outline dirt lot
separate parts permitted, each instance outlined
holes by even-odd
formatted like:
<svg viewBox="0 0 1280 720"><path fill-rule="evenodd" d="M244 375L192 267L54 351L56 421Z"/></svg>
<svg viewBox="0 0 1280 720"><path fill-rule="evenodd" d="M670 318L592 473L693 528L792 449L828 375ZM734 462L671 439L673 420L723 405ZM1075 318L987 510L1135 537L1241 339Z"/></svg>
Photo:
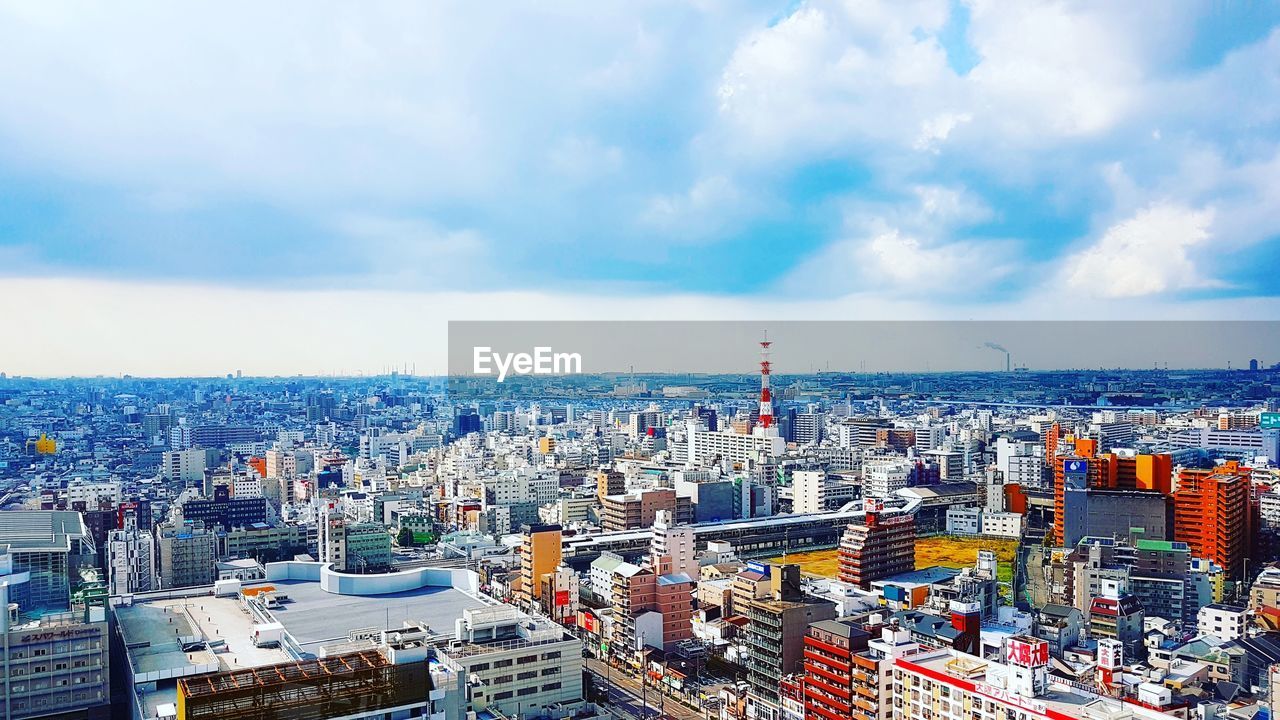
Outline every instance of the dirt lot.
<svg viewBox="0 0 1280 720"><path fill-rule="evenodd" d="M960 568L972 566L976 563L977 553L981 548L996 551L1000 565L998 579L1003 582L1009 581L1017 542L1013 540L993 540L973 538L939 537L917 538L915 550L917 568L939 566ZM832 549L787 554L786 562L800 564L803 573L825 577L836 577L838 573L838 550ZM782 562L782 557L770 558L770 562Z"/></svg>

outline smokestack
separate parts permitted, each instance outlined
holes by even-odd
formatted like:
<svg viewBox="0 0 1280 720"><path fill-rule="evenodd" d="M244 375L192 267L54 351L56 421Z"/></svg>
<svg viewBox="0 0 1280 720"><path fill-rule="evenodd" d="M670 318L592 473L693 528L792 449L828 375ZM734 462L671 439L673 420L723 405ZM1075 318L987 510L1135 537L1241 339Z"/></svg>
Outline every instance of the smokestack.
<svg viewBox="0 0 1280 720"><path fill-rule="evenodd" d="M1011 357L1009 352L1006 352L1006 372L1011 372Z"/></svg>

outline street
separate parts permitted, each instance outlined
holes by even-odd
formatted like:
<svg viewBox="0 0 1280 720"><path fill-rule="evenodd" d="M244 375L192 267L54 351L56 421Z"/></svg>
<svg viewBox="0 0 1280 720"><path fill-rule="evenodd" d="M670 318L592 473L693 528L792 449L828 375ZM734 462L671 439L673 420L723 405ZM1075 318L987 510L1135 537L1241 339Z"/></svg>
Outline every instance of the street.
<svg viewBox="0 0 1280 720"><path fill-rule="evenodd" d="M599 683L608 688L609 706L637 718L654 718L660 715L678 720L706 720L704 714L685 705L673 698L662 694L657 688L650 686L643 690L639 679L627 674L617 668L610 669L607 664L596 659L584 658L585 665ZM642 697L647 699L648 713L641 713Z"/></svg>

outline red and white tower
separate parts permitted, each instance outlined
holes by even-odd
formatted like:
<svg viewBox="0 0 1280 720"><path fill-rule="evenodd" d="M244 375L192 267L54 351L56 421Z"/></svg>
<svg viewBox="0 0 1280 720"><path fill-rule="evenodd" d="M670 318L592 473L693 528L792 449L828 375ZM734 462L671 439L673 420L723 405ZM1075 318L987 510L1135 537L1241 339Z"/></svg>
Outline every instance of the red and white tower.
<svg viewBox="0 0 1280 720"><path fill-rule="evenodd" d="M767 338L767 330L763 341L760 342L761 352L760 366L761 370L761 384L758 433L767 436L777 435L777 430L773 425L773 417L770 382L771 364L769 359L771 343Z"/></svg>

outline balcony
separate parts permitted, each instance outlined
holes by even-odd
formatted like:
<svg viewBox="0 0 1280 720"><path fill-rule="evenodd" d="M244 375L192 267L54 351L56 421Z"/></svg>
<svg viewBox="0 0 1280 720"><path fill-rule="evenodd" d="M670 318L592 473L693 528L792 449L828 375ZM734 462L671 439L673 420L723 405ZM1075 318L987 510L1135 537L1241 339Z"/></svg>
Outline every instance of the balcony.
<svg viewBox="0 0 1280 720"><path fill-rule="evenodd" d="M833 683L832 679L824 678L820 673L810 674L806 679L807 683L822 690L827 694L835 695L846 702L850 699L851 693L848 687Z"/></svg>

